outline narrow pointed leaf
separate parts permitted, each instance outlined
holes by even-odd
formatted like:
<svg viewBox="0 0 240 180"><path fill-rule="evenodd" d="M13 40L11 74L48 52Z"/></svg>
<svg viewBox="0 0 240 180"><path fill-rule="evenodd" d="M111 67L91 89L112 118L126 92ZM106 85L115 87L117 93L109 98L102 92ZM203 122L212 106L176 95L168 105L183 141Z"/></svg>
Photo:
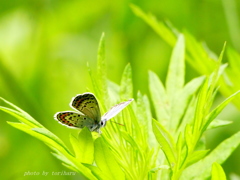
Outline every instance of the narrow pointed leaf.
<svg viewBox="0 0 240 180"><path fill-rule="evenodd" d="M108 176L104 176L106 175L97 167L90 164L82 164L85 166L90 169L94 176L96 176L98 180L111 180Z"/></svg>
<svg viewBox="0 0 240 180"><path fill-rule="evenodd" d="M193 95L199 88L202 83L203 83L204 77L199 77L194 79L188 83L178 92L176 92L176 93L171 105L172 105L172 110L171 119L172 119L171 124L171 128L174 132L178 127L181 119L184 115L184 113L186 113L188 106L190 102L189 102ZM174 103L177 102L179 103Z"/></svg>
<svg viewBox="0 0 240 180"><path fill-rule="evenodd" d="M12 109L2 106L0 106L0 109L8 113L12 112L16 112L14 113L17 114L21 115L24 119L20 119L23 120L25 119L25 121L24 123L31 125L29 124L32 124L36 126L37 127L43 127L43 125L42 125L37 121L33 118L27 113L20 108L16 106L10 102L1 97L0 96L0 100L4 101L7 104L13 108L14 108L14 109ZM17 110L13 110L15 109L16 109ZM18 112L20 113L15 113ZM13 115L12 113L11 115Z"/></svg>
<svg viewBox="0 0 240 180"><path fill-rule="evenodd" d="M159 35L168 43L173 47L176 41L176 37L173 32L162 23L163 22L158 22L156 18L152 15L150 14L148 15L143 12L140 8L132 4L130 6L133 12L147 23L151 27L155 30L158 35Z"/></svg>
<svg viewBox="0 0 240 180"><path fill-rule="evenodd" d="M200 180L201 179L205 179L209 177L210 176L211 166L212 163L216 162L220 164L222 164L232 153L239 145L240 143L240 130L239 132L235 134L229 138L225 140L216 147L213 151L208 154L205 158L189 167L183 172L183 174L181 178L182 180L186 179L190 179L195 178Z"/></svg>
<svg viewBox="0 0 240 180"><path fill-rule="evenodd" d="M70 140L74 150L76 158L80 161L78 162L92 164L94 157L94 148L92 135L88 128L83 128L79 134L79 135L78 139L72 135L70 135Z"/></svg>
<svg viewBox="0 0 240 180"><path fill-rule="evenodd" d="M100 39L98 51L97 64L97 84L99 87L97 92L99 92L97 97L103 102L105 103L105 106L107 106L109 102L108 99L109 99L107 95L108 94L107 87L107 74L105 58L105 44L104 33L102 33L101 39Z"/></svg>
<svg viewBox="0 0 240 180"><path fill-rule="evenodd" d="M174 97L176 93L182 89L184 85L185 75L185 64L184 57L185 50L184 37L183 35L179 35L178 40L176 44L172 53L166 81L166 86L167 94L172 97Z"/></svg>
<svg viewBox="0 0 240 180"><path fill-rule="evenodd" d="M222 120L218 119L214 119L209 125L207 128L208 129L212 129L224 126L226 126L232 123L232 121Z"/></svg>
<svg viewBox="0 0 240 180"><path fill-rule="evenodd" d="M94 92L97 97L100 97L101 96L99 92L100 92L99 88L100 88L98 85L98 81L97 80L92 72L92 71L88 63L87 64L87 65L89 76L90 77L93 89Z"/></svg>
<svg viewBox="0 0 240 180"><path fill-rule="evenodd" d="M76 160L66 147L64 145L62 141L55 135L46 129L40 128L32 128L33 131L38 133L38 138L44 142L50 147L54 147L55 148L68 158L69 158L69 160L73 162L76 167L79 171L80 172L87 177L91 179L96 179L92 174L90 170L84 166L79 162L76 161ZM64 148L68 153L67 155L61 148Z"/></svg>
<svg viewBox="0 0 240 180"><path fill-rule="evenodd" d="M120 180L125 179L125 176L117 162L114 157L111 151L107 145L102 139L103 138L100 138L96 139L94 144L95 156L95 161L98 167L105 176L110 178L111 179Z"/></svg>
<svg viewBox="0 0 240 180"><path fill-rule="evenodd" d="M129 64L127 64L124 70L121 81L120 91L120 95L122 100L127 100L133 97L133 91L132 76L132 72L131 65Z"/></svg>
<svg viewBox="0 0 240 180"><path fill-rule="evenodd" d="M153 125L153 131L157 140L159 143L168 161L170 166L176 163L176 154L173 139L171 136L164 128L160 123L155 120L151 121L153 122L152 127Z"/></svg>
<svg viewBox="0 0 240 180"><path fill-rule="evenodd" d="M200 90L197 101L197 105L194 117L194 124L193 128L195 133L199 132L199 130L201 127L203 123L204 117L205 116L207 112L206 113L208 107L206 107L208 102L207 96L208 92L208 86L209 78L207 78L204 83Z"/></svg>
<svg viewBox="0 0 240 180"><path fill-rule="evenodd" d="M219 166L219 164L215 162L214 164L213 162L212 169L212 176L211 180L226 180L226 176L224 171L221 166L220 164Z"/></svg>
<svg viewBox="0 0 240 180"><path fill-rule="evenodd" d="M105 36L103 32L102 34L99 45L98 51L97 64L98 62L97 67L97 74L99 79L100 77L100 83L106 83L107 78L106 75L106 70L105 55L105 41L104 36ZM105 86L107 85L105 84L104 84Z"/></svg>
<svg viewBox="0 0 240 180"><path fill-rule="evenodd" d="M196 143L194 138L195 138L193 134L193 129L192 131L193 127L189 124L187 124L184 131L184 135L188 151L189 152L193 151L195 148Z"/></svg>
<svg viewBox="0 0 240 180"><path fill-rule="evenodd" d="M54 134L48 130L44 128L32 128L33 131L39 133L39 135L43 135L44 136L39 136L39 138L46 143L49 143L50 144L54 142L55 143L61 147L67 152L72 155L72 154L66 146L62 141L61 139L60 139ZM54 144L53 146L55 146Z"/></svg>
<svg viewBox="0 0 240 180"><path fill-rule="evenodd" d="M38 124L36 124L28 119L27 118L27 117L22 114L22 113L10 108L5 107L1 106L0 105L0 110L1 110L9 114L10 115L11 115L16 118L21 122L28 125L29 126L33 128L35 127L39 127Z"/></svg>
<svg viewBox="0 0 240 180"><path fill-rule="evenodd" d="M157 115L157 120L160 121L163 126L167 126L168 120L169 120L169 116L168 111L169 111L168 102L169 104L167 97L164 87L162 83L156 74L150 71L149 74L149 89L152 101L154 105L155 111Z"/></svg>
<svg viewBox="0 0 240 180"><path fill-rule="evenodd" d="M209 151L210 150L203 150L201 151L196 151L192 154L191 155L188 160L187 163L186 167L187 167L193 164L202 159L206 156Z"/></svg>
<svg viewBox="0 0 240 180"><path fill-rule="evenodd" d="M52 155L62 162L64 165L67 165L67 167L77 172L78 172L78 171L73 163L58 151L56 152L58 153L53 153L52 151Z"/></svg>
<svg viewBox="0 0 240 180"><path fill-rule="evenodd" d="M234 99L236 95L240 93L240 91L238 91L226 99L219 105L213 110L211 112L208 116L203 128L202 131L203 133L207 128L208 126L217 116L226 106L228 104L233 100L233 97Z"/></svg>

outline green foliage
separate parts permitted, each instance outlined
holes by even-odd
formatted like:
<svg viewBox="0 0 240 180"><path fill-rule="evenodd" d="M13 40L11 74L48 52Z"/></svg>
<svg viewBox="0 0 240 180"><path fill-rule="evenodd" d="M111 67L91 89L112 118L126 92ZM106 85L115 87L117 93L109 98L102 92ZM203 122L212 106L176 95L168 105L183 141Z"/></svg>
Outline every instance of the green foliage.
<svg viewBox="0 0 240 180"><path fill-rule="evenodd" d="M226 177L224 172L222 168L218 163L214 163L212 167L212 180L226 180Z"/></svg>
<svg viewBox="0 0 240 180"><path fill-rule="evenodd" d="M205 131L221 111L239 92L236 93L231 96L214 109L210 111L216 92L215 87L216 89L217 82L223 72L225 66L220 64L224 50L221 53L216 70L208 77L207 77L204 82L202 78L198 78L198 81L192 81L188 83L192 85L183 86L184 78L184 72L177 69L179 68L184 69L184 62L182 57L184 54L184 40L182 35L180 35L173 52L169 67L166 83L166 90L161 82L154 73L150 72L150 90L152 99L157 116L158 122L154 119L153 124L153 130L158 141L165 155L172 172L172 179L179 179L183 171L182 179L187 179L198 176L193 172L204 174L204 172L210 169L205 166L200 170L200 168L195 168L200 159L213 159L217 160L224 159L229 156L229 154L240 142L237 140L229 146L224 146L226 147L225 151L227 155L215 156L211 153L207 156L208 150L204 149L198 149L200 139ZM186 109L191 105L190 98L195 101L193 110L192 108L189 116L186 112L190 109ZM197 97L193 96L198 89L202 82L202 84ZM192 170L187 174L188 171L187 166ZM211 164L215 161L210 161L207 163ZM187 86L192 91L186 90ZM178 52L179 56L173 55ZM214 150L218 151L218 147ZM233 136L232 139L236 139ZM208 171L208 176L210 175Z"/></svg>
<svg viewBox="0 0 240 180"><path fill-rule="evenodd" d="M213 164L212 173L213 179L224 173L221 168L217 163L222 164L240 143L239 132L222 142L213 150L207 150L202 140L204 132L211 127L215 128L220 126L227 125L228 122L218 120L214 123L217 116L223 109L239 92L232 95L215 108L211 109L218 87L218 82L224 72L226 66L221 64L223 54L225 47L222 51L218 61L215 62L214 71L205 77L198 77L185 84L185 65L184 60L202 53L197 44L190 49L189 42L185 43L187 36L179 33L175 41L169 30L170 33L165 35L173 38L170 42L175 45L172 54L165 85L165 87L162 82L154 72L149 71L149 89L156 116L155 120L152 116L148 97L138 92L135 100L117 116L114 119L125 126L120 126L114 123L109 122L100 136L90 132L87 128L83 128L77 137L70 135L70 142L73 149L73 153L65 144L61 139L47 129L27 113L2 98L1 100L5 102L10 108L0 105L0 109L17 118L21 123L7 122L12 126L29 134L44 142L53 151L53 155L61 161L61 163L70 169L80 173L88 179L120 179L170 179L174 180L181 179L190 179L194 178L207 179L211 176L211 167ZM91 71L90 67L88 68L92 84L92 92L97 96L101 109L105 111L117 102L128 99L133 97L132 69L128 63L123 73L120 86L107 79L107 71L105 61L105 57L104 34L100 41L98 53L98 62L97 71ZM140 10L132 6L135 12L142 16L148 22L148 17L143 14ZM149 21L151 25L155 26L159 28L155 21ZM185 49L187 50L186 56Z"/></svg>
<svg viewBox="0 0 240 180"><path fill-rule="evenodd" d="M181 33L183 33L186 40L186 59L188 62L195 70L204 75L209 74L214 70L217 63L217 56L205 46L202 43L197 41L192 35L185 30ZM239 90L240 88L238 77L240 76L240 67L239 63L240 59L240 54L233 49L228 47L227 52L228 59L230 65L226 69L223 76L219 80L220 89L219 89L222 94L227 97ZM131 5L133 12L147 23L159 36L171 46L173 47L175 43L180 32L171 26L170 27L162 22L158 22L156 18L153 15L144 13L141 9L134 5ZM233 102L239 110L240 108L240 95L237 95Z"/></svg>

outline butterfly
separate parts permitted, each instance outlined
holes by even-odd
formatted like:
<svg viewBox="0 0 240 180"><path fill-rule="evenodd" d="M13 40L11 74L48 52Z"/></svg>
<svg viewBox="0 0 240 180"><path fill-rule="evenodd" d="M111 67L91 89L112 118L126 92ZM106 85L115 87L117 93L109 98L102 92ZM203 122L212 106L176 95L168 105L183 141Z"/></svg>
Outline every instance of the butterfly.
<svg viewBox="0 0 240 180"><path fill-rule="evenodd" d="M101 115L99 107L98 102L94 94L88 92L86 93L77 95L77 96L73 98L70 104L71 107L80 112L67 111L61 112L57 112L54 116L55 119L63 125L73 128L82 128L87 127L90 131L94 131L100 133L101 133L100 128L105 126L107 121L115 116L129 104L134 100L132 99L128 99L130 100L121 103L114 106L106 113L101 117Z"/></svg>

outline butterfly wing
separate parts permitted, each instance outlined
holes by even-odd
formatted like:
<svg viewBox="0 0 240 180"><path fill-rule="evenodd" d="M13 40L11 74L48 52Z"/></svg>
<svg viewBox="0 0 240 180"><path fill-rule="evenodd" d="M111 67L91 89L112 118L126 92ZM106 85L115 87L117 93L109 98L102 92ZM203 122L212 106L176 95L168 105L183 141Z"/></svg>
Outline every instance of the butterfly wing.
<svg viewBox="0 0 240 180"><path fill-rule="evenodd" d="M59 112L54 115L54 118L60 122L63 125L73 128L84 128L85 126L89 128L90 131L92 131L96 129L99 125L94 122L94 120L85 115L74 112L68 111L64 111L66 112Z"/></svg>
<svg viewBox="0 0 240 180"><path fill-rule="evenodd" d="M85 93L83 94L77 95L77 96L73 98L70 105L74 108L90 118L94 120L97 125L100 122L101 118L101 116L97 99L95 97L92 93Z"/></svg>
<svg viewBox="0 0 240 180"><path fill-rule="evenodd" d="M117 115L117 114L129 104L133 101L133 99L129 99L129 100L116 105L111 108L108 112L103 115L102 120L106 121Z"/></svg>

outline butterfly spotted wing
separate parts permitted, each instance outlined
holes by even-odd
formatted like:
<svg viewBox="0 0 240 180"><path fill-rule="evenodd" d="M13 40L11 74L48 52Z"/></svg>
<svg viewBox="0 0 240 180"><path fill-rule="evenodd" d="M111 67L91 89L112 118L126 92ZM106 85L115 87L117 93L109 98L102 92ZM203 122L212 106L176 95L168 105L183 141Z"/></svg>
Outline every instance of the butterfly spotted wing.
<svg viewBox="0 0 240 180"><path fill-rule="evenodd" d="M104 114L102 118L100 113L99 106L97 100L93 94L91 93L83 93L85 94L76 95L78 96L74 97L70 104L70 106L77 110L81 112L81 114L79 113L67 111L63 112L59 112L55 114L54 118L60 122L60 123L69 127L78 128L88 127L90 131L95 131L101 133L100 128L104 126L105 126L107 120L108 120L115 116L130 103L134 100L133 99L123 102L112 107L108 112Z"/></svg>
<svg viewBox="0 0 240 180"><path fill-rule="evenodd" d="M74 97L70 105L75 109L79 111L90 118L94 120L95 123L99 123L101 119L101 116L97 99L95 97L92 93L83 93L85 94L76 95L78 96Z"/></svg>
<svg viewBox="0 0 240 180"><path fill-rule="evenodd" d="M133 99L129 99L129 100L116 105L111 108L108 112L103 115L101 119L103 120L101 121L107 121L115 116L121 111L129 104L133 101Z"/></svg>
<svg viewBox="0 0 240 180"><path fill-rule="evenodd" d="M59 112L54 115L55 119L59 121L62 124L69 127L74 128L84 128L85 126L87 127L92 131L96 130L96 129L99 125L94 123L94 120L85 115L74 112L68 111L64 111L66 112Z"/></svg>

